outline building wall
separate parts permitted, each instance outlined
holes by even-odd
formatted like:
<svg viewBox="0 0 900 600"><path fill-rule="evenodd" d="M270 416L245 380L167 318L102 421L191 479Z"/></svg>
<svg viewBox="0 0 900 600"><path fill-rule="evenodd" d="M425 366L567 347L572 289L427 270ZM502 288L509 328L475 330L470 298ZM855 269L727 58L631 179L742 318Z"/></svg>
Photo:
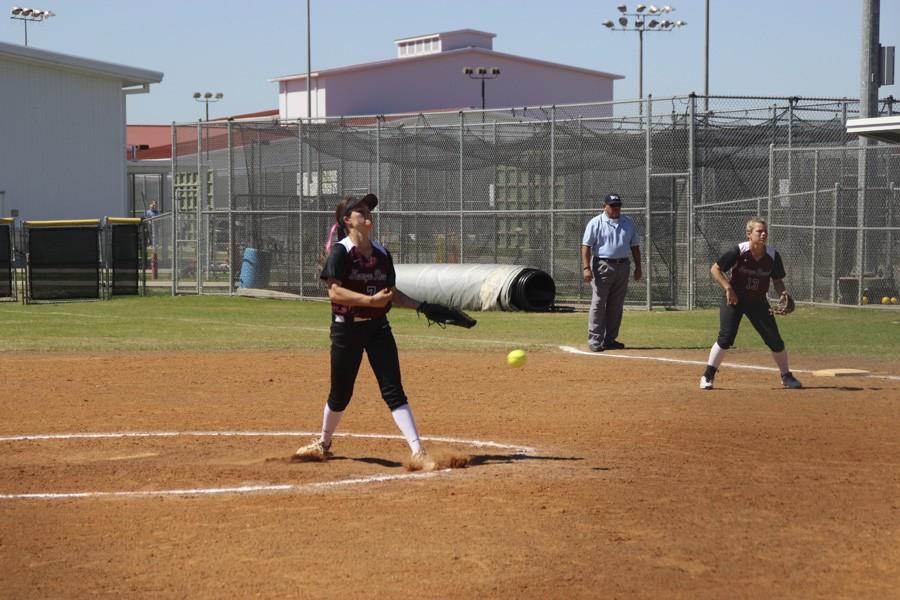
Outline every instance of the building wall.
<svg viewBox="0 0 900 600"><path fill-rule="evenodd" d="M307 118L306 79L280 82L279 105L279 116L283 119ZM313 77L311 83L312 100L311 107L313 117L317 117L327 113L326 108L326 88L320 86L321 77Z"/></svg>
<svg viewBox="0 0 900 600"><path fill-rule="evenodd" d="M31 220L89 218L123 215L126 209L125 164L125 103L120 79L91 76L8 58L0 58L0 87L2 94L0 117L0 190L4 192L5 216L9 216L11 209L18 209L20 218Z"/></svg>
<svg viewBox="0 0 900 600"><path fill-rule="evenodd" d="M498 108L611 101L613 97L613 79L561 67L537 63L487 51L469 50L436 54L424 60L409 59L393 61L381 66L323 74L313 80L319 87L319 107L324 100L326 116L368 115L426 111L441 109L481 108L481 83L462 74L463 67L499 67L502 75L485 83L486 108ZM305 115L305 79L282 82L289 98L286 103L282 93L282 118L299 118ZM314 106L313 116L322 116Z"/></svg>

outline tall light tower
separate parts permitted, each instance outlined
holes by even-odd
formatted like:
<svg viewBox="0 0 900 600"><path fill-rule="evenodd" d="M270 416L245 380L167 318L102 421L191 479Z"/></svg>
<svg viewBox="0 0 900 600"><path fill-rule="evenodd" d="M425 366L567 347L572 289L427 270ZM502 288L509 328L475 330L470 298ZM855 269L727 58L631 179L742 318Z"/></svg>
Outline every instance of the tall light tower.
<svg viewBox="0 0 900 600"><path fill-rule="evenodd" d="M616 31L637 31L639 39L639 97L643 100L643 32L667 32L687 25L686 21L676 20L671 20L666 16L676 9L668 5L660 7L653 5L648 6L640 3L635 6L634 12L628 12L628 7L624 4L619 4L617 8L620 14L617 20L618 27L612 20L606 20L602 24L609 29ZM629 16L634 20L629 22Z"/></svg>
<svg viewBox="0 0 900 600"><path fill-rule="evenodd" d="M469 78L479 80L481 81L481 107L483 111L485 108L485 81L488 80L495 79L500 76L501 72L499 68L495 67L463 67L463 74L467 75Z"/></svg>
<svg viewBox="0 0 900 600"><path fill-rule="evenodd" d="M10 10L10 18L14 20L21 20L24 24L25 42L24 46L28 46L28 33L27 26L29 21L34 22L42 22L56 15L51 11L42 9L26 8L15 6Z"/></svg>

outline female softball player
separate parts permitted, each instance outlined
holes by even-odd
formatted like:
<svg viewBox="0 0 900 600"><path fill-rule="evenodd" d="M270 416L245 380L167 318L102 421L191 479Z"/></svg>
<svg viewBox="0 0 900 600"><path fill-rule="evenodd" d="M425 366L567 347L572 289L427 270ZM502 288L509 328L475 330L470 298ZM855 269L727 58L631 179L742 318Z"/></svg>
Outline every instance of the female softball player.
<svg viewBox="0 0 900 600"><path fill-rule="evenodd" d="M377 241L370 239L373 223L371 211L379 201L373 193L360 197L347 196L336 206L335 219L326 247L327 257L320 277L326 284L332 308L331 337L331 380L330 391L324 410L321 437L295 451L295 460L325 460L331 453L332 437L350 401L364 350L367 355L379 385L382 397L390 409L395 422L408 443L412 454L408 465L412 470L433 469L434 463L422 446L413 415L403 389L397 347L386 315L393 305L416 309L420 304L394 288L395 272L391 254ZM338 242L332 246L331 239L336 231Z"/></svg>
<svg viewBox="0 0 900 600"><path fill-rule="evenodd" d="M803 387L789 369L787 352L768 302L766 296L771 281L776 293L787 294L783 280L786 274L780 254L772 247L767 245L767 223L764 219L756 218L747 222L746 229L747 241L740 243L718 258L712 265L710 270L713 279L723 288L725 293L720 306L720 327L717 341L712 347L705 372L700 380L700 389L712 389L717 371L724 358L725 352L734 343L742 317L746 316L772 352L773 357L780 370L783 387L795 389ZM730 279L724 274L730 271Z"/></svg>

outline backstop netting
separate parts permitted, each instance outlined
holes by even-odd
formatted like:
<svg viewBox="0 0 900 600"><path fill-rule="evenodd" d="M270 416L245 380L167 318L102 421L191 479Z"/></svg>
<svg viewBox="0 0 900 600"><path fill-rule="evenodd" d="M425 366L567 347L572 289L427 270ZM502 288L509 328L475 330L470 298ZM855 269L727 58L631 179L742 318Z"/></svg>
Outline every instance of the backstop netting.
<svg viewBox="0 0 900 600"><path fill-rule="evenodd" d="M100 220L79 221L65 221L25 222L25 238L27 257L25 302L70 300L75 299L101 299Z"/></svg>
<svg viewBox="0 0 900 600"><path fill-rule="evenodd" d="M0 219L0 301L7 301L16 299L17 288L15 278L15 273L13 239L13 219Z"/></svg>

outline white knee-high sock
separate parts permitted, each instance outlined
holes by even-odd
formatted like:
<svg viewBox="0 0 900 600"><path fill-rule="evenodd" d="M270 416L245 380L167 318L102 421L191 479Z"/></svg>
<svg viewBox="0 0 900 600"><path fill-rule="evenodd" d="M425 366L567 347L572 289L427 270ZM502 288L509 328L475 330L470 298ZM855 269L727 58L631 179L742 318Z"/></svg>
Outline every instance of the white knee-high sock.
<svg viewBox="0 0 900 600"><path fill-rule="evenodd" d="M343 415L343 411L339 412L331 410L326 402L324 410L321 439L326 446L330 444L332 436L336 430Z"/></svg>
<svg viewBox="0 0 900 600"><path fill-rule="evenodd" d="M726 350L720 347L718 343L714 343L711 349L708 360L707 364L717 369L718 369L722 362L723 362Z"/></svg>
<svg viewBox="0 0 900 600"><path fill-rule="evenodd" d="M392 411L393 418L398 427L401 431L409 445L411 452L414 453L419 452L422 448L414 418L411 410L408 404L406 404Z"/></svg>
<svg viewBox="0 0 900 600"><path fill-rule="evenodd" d="M790 371L789 366L787 351L785 350L779 352L773 352L772 354L773 358L780 370L781 374L784 374Z"/></svg>

